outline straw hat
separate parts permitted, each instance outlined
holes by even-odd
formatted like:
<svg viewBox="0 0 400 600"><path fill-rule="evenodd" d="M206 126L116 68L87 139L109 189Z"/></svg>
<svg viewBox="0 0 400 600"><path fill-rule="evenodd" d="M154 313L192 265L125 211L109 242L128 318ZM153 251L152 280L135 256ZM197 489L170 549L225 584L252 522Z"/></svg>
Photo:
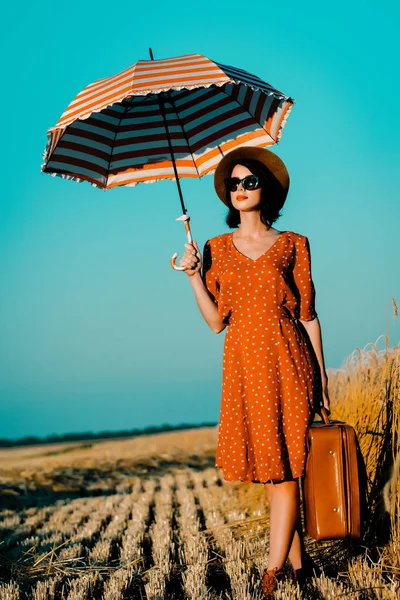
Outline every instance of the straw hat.
<svg viewBox="0 0 400 600"><path fill-rule="evenodd" d="M288 171L282 160L276 154L266 149L257 147L243 146L231 151L219 162L214 175L214 186L217 194L223 203L228 206L225 198L226 194L224 179L230 175L234 164L242 159L251 159L256 160L265 165L282 189L281 205L280 208L283 206L288 192L290 180Z"/></svg>

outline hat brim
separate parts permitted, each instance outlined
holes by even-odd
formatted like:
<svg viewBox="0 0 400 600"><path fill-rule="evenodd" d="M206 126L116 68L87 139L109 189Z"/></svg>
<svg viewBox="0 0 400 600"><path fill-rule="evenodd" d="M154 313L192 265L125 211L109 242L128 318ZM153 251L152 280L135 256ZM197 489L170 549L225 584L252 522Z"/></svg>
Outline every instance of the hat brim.
<svg viewBox="0 0 400 600"><path fill-rule="evenodd" d="M275 178L282 189L281 204L280 208L283 206L289 189L290 179L288 171L283 161L275 154L268 149L248 146L243 146L231 151L225 155L218 165L214 175L214 184L215 190L218 196L223 203L228 206L226 199L226 190L224 180L230 176L234 164L243 159L249 158L258 161L268 168L271 174Z"/></svg>

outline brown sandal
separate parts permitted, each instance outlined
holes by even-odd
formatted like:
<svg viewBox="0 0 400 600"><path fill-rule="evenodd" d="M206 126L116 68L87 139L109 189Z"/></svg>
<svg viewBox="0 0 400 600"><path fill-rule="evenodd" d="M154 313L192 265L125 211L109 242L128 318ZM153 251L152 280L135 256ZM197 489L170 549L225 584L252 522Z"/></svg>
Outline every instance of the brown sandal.
<svg viewBox="0 0 400 600"><path fill-rule="evenodd" d="M273 598L274 593L277 587L278 583L283 577L283 570L275 567L269 570L265 569L262 574L262 590L266 599Z"/></svg>

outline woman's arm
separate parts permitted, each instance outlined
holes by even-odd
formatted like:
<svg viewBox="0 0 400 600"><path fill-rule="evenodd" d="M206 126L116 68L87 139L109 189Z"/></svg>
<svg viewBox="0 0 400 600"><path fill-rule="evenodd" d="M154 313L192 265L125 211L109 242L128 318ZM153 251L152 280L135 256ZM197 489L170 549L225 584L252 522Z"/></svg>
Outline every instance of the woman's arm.
<svg viewBox="0 0 400 600"><path fill-rule="evenodd" d="M211 298L203 282L200 272L197 272L189 277L189 280L192 286L195 296L197 304L203 317L209 326L215 333L219 333L223 331L227 325L221 322L218 312L218 306Z"/></svg>
<svg viewBox="0 0 400 600"><path fill-rule="evenodd" d="M296 235L296 249L293 273L294 280L299 294L299 302L296 308L296 317L302 324L306 330L311 342L320 367L322 385L323 403L324 407L330 412L330 403L328 391L328 376L325 368L322 344L321 328L317 313L315 309L315 289L311 272L311 256L309 240L306 236L300 235Z"/></svg>
<svg viewBox="0 0 400 600"><path fill-rule="evenodd" d="M201 274L201 270L203 266L203 258L196 241L189 243L185 243L186 250L182 257L179 266L183 266L194 291L197 304L203 317L209 326L215 333L219 333L224 330L227 325L221 322L218 311L218 298L219 292L216 283L216 272L215 267L211 259L209 241L206 242L204 252L206 253L207 275L204 275L204 281ZM196 255L191 254L196 249Z"/></svg>
<svg viewBox="0 0 400 600"><path fill-rule="evenodd" d="M311 342L317 358L320 368L324 403L324 407L330 412L330 403L328 391L328 377L325 366L323 351L321 328L318 316L311 320L299 320L306 330Z"/></svg>
<svg viewBox="0 0 400 600"><path fill-rule="evenodd" d="M318 317L316 317L312 320L305 321L299 319L299 320L305 328L312 344L320 366L322 381L327 380L327 375L324 360L322 341L321 329L320 324Z"/></svg>

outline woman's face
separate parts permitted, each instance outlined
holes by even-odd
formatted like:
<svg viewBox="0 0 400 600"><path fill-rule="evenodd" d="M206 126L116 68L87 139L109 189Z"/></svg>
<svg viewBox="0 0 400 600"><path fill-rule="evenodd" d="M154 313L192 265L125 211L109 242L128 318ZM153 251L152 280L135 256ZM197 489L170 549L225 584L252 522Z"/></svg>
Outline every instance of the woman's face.
<svg viewBox="0 0 400 600"><path fill-rule="evenodd" d="M247 190L243 188L243 184L241 182L238 186L236 191L230 192L230 196L233 207L238 210L245 211L253 210L258 207L260 202L262 189L260 188L253 190ZM254 174L245 166L238 164L233 167L233 169L230 176L242 179L248 175Z"/></svg>

